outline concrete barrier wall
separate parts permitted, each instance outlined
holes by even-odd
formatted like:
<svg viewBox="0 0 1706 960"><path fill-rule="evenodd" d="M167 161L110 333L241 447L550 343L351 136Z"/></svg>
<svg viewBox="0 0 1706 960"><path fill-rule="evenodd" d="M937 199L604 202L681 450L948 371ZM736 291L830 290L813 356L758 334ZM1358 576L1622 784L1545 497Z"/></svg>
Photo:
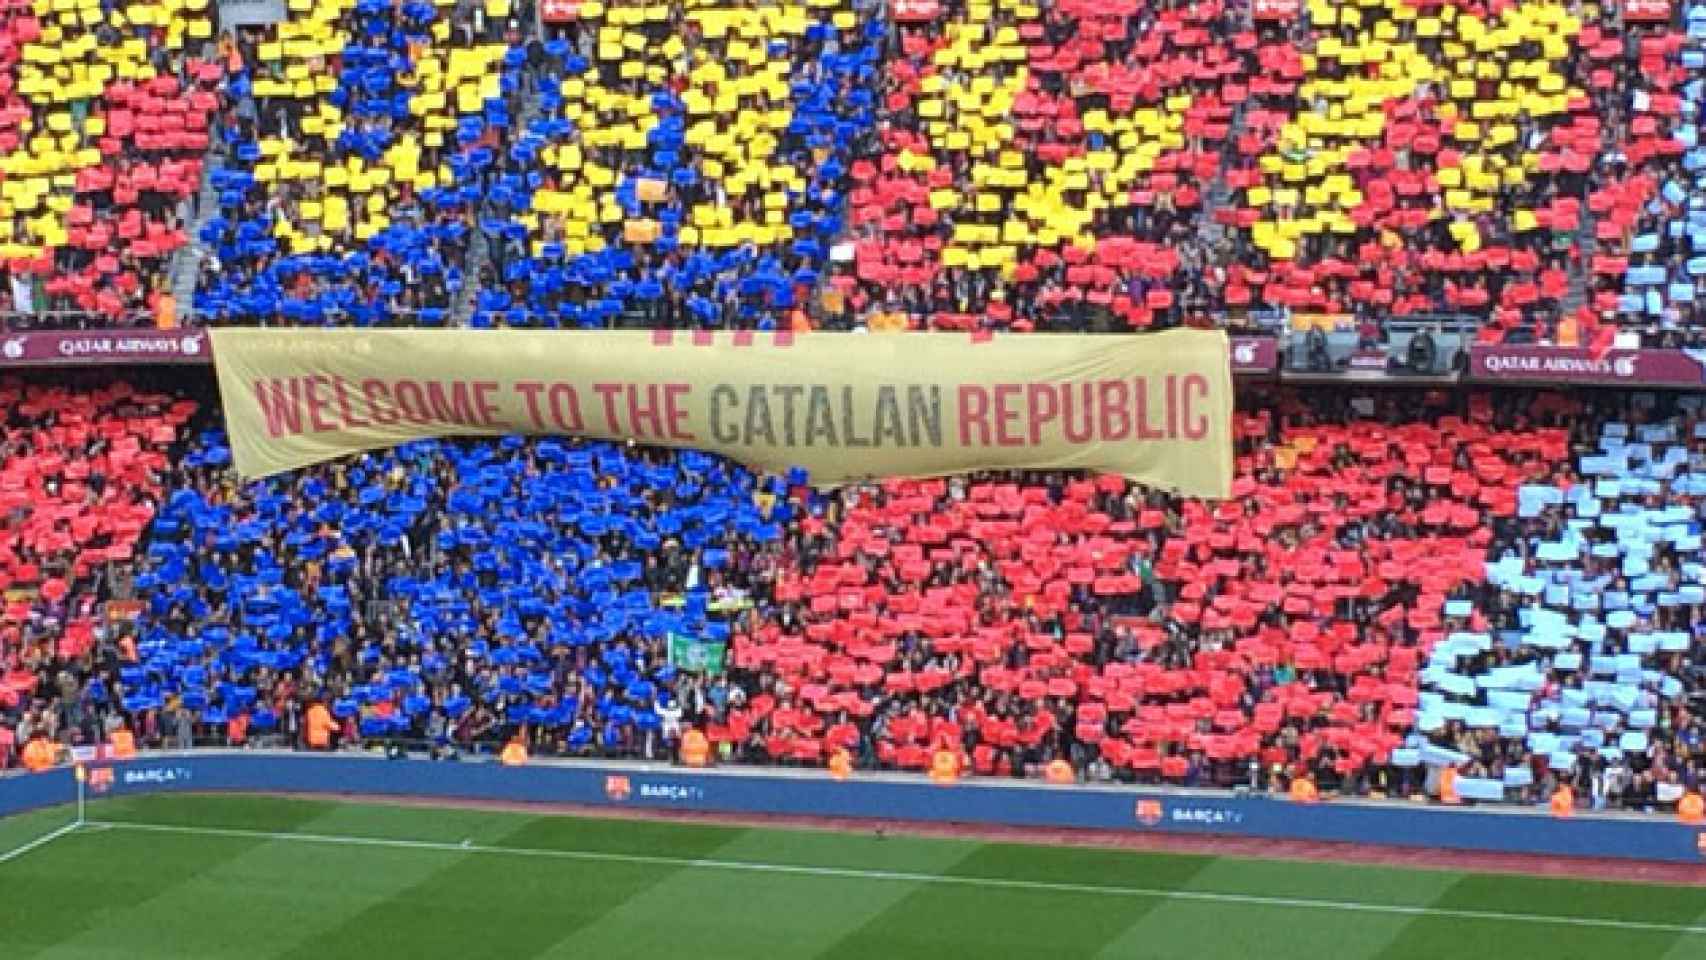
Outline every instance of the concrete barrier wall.
<svg viewBox="0 0 1706 960"><path fill-rule="evenodd" d="M1542 811L1446 809L1402 803L1331 802L1306 806L1264 797L1080 786L1060 787L968 781L945 787L920 779L872 777L836 782L820 775L546 763L513 769L487 763L440 763L349 755L272 754L231 752L152 756L94 771L91 798L179 791L387 795L576 804L740 813L895 818L909 820L1374 843L1439 848L1706 863L1706 830L1684 825L1668 815L1551 817ZM74 800L76 787L70 769L0 779L0 816Z"/></svg>

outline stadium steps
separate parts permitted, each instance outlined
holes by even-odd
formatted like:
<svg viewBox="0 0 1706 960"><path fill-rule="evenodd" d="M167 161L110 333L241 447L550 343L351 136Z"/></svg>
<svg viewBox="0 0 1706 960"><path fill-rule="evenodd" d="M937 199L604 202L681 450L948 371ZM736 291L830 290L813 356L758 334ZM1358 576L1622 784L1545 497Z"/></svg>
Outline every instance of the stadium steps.
<svg viewBox="0 0 1706 960"><path fill-rule="evenodd" d="M1569 315L1588 302L1590 294L1590 284L1592 261L1597 252L1597 241L1595 232L1597 225L1597 216L1584 205L1581 223L1576 241L1579 258L1571 267L1568 291L1558 307L1560 316Z"/></svg>
<svg viewBox="0 0 1706 960"><path fill-rule="evenodd" d="M1246 108L1245 103L1239 103L1232 113L1229 132L1222 150L1222 157L1214 178L1203 191L1203 197L1198 219L1198 239L1205 249L1213 249L1226 238L1226 228L1215 220L1215 212L1230 200L1233 192L1226 179L1225 173L1228 168L1233 145L1244 131Z"/></svg>
<svg viewBox="0 0 1706 960"><path fill-rule="evenodd" d="M211 173L220 166L219 159L211 150L204 158L198 194L194 206L187 199L181 203L179 209L180 222L184 224L189 241L173 255L169 269L169 290L176 304L180 321L192 309L201 263L211 252L200 239L201 229L208 218L218 210L218 191L212 186Z"/></svg>
<svg viewBox="0 0 1706 960"><path fill-rule="evenodd" d="M477 296L482 287L482 275L491 261L489 244L483 230L476 228L471 233L468 251L463 270L464 282L453 304L448 324L453 327L467 327L473 318ZM536 85L523 96L514 122L514 129L523 130L540 114L541 105L538 86Z"/></svg>
<svg viewBox="0 0 1706 960"><path fill-rule="evenodd" d="M1202 192L1202 201L1198 222L1198 239L1205 249L1213 249L1226 238L1227 229L1215 221L1215 212L1232 198L1232 190L1227 183L1225 173L1235 154L1234 146L1244 131L1248 98L1236 105L1232 113L1229 132L1222 142L1220 162L1214 178ZM1252 5L1243 5L1238 30L1251 30L1255 28Z"/></svg>
<svg viewBox="0 0 1706 960"><path fill-rule="evenodd" d="M452 327L464 327L469 325L473 315L476 297L481 287L483 273L490 261L489 248L483 231L477 228L471 232L468 252L463 271L463 285L456 295L449 321Z"/></svg>

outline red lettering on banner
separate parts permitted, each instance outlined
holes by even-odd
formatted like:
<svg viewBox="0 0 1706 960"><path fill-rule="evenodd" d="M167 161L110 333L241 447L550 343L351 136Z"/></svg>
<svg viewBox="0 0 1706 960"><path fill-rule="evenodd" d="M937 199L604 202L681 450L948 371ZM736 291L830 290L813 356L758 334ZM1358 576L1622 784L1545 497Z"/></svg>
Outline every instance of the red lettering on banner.
<svg viewBox="0 0 1706 960"><path fill-rule="evenodd" d="M1100 381L1097 388L1098 406L1099 440L1106 442L1128 439L1131 433L1131 418L1128 410L1131 400L1131 387L1123 380Z"/></svg>
<svg viewBox="0 0 1706 960"><path fill-rule="evenodd" d="M689 412L680 404L680 400L691 392L691 385L682 383L664 384L664 405L668 436L672 440L689 441L696 439L695 435L686 429L684 424ZM749 331L736 332L737 345L742 332L746 334L749 344L751 335Z"/></svg>
<svg viewBox="0 0 1706 960"><path fill-rule="evenodd" d="M1179 434L1179 400L1177 386L1177 376L1173 374L1168 374L1165 379L1166 389L1166 436L1170 439L1177 438Z"/></svg>
<svg viewBox="0 0 1706 960"><path fill-rule="evenodd" d="M1207 379L1197 374L1189 374L1183 380L1181 396L1184 437L1193 440L1200 440L1208 436L1209 424L1207 416L1193 412L1193 395L1207 400L1210 390Z"/></svg>
<svg viewBox="0 0 1706 960"><path fill-rule="evenodd" d="M1136 438L1143 440L1158 440L1167 438L1165 432L1152 425L1150 414L1150 392L1148 379L1140 377L1135 379L1135 400Z"/></svg>
<svg viewBox="0 0 1706 960"><path fill-rule="evenodd" d="M569 383L555 382L548 385L541 381L516 382L516 388L526 399L533 429L543 431L548 429L540 399L542 393L549 408L551 422L557 430L565 432L579 432L584 430L577 393Z"/></svg>
<svg viewBox="0 0 1706 960"><path fill-rule="evenodd" d="M635 385L630 383L625 390L631 432L639 439L653 439L663 435L663 418L658 388L656 384Z"/></svg>
<svg viewBox="0 0 1706 960"><path fill-rule="evenodd" d="M617 395L621 392L623 385L618 383L594 383L593 388L603 401L607 430L620 436L621 428L616 406Z"/></svg>
<svg viewBox="0 0 1706 960"><path fill-rule="evenodd" d="M1001 446L1021 446L1024 442L1023 435L1009 431L1009 424L1019 419L1020 411L1014 403L1023 390L1022 384L996 384L993 391L996 409L996 443Z"/></svg>
<svg viewBox="0 0 1706 960"><path fill-rule="evenodd" d="M325 420L322 415L327 401L319 392L319 388L330 386L328 378L322 375L312 375L307 378L305 396L309 422L315 432L331 432L336 430L337 426Z"/></svg>
<svg viewBox="0 0 1706 960"><path fill-rule="evenodd" d="M362 383L362 393L368 404L369 414L378 425L388 425L397 423L399 416L391 406L391 391L383 380L369 379Z"/></svg>
<svg viewBox="0 0 1706 960"><path fill-rule="evenodd" d="M1093 386L1087 383L1079 384L1069 383L1061 385L1062 415L1065 436L1068 442L1076 444L1087 443L1093 439L1095 430L1094 402L1092 398ZM1079 411L1075 416L1073 404L1076 395L1079 403Z"/></svg>
<svg viewBox="0 0 1706 960"><path fill-rule="evenodd" d="M333 385L339 412L347 428L359 428L371 425L368 420L358 417L351 406L349 393L346 389L347 383L342 376L333 378Z"/></svg>
<svg viewBox="0 0 1706 960"><path fill-rule="evenodd" d="M545 426L539 403L539 397L546 387L542 381L517 381L514 385L517 392L523 396L527 404L528 413L532 429L543 431Z"/></svg>
<svg viewBox="0 0 1706 960"><path fill-rule="evenodd" d="M980 438L975 445L985 447L990 446L989 395L985 389L977 385L961 384L958 390L959 408L959 436L961 446L973 446L972 431L975 424Z"/></svg>
<svg viewBox="0 0 1706 960"><path fill-rule="evenodd" d="M432 420L427 407L425 392L420 384L412 380L405 379L397 381L394 390L395 399L401 417L411 423L421 425L428 424Z"/></svg>
<svg viewBox="0 0 1706 960"><path fill-rule="evenodd" d="M553 420L561 431L584 431L584 423L579 406L578 393L571 385L559 382L551 384L547 393Z"/></svg>
<svg viewBox="0 0 1706 960"><path fill-rule="evenodd" d="M1057 418L1061 404L1054 385L1039 383L1030 383L1026 389L1027 411L1030 425L1029 439L1032 446L1041 445L1042 433L1045 425ZM1071 388L1062 386L1063 391Z"/></svg>
<svg viewBox="0 0 1706 960"><path fill-rule="evenodd" d="M491 429L496 429L499 425L497 421L497 415L498 409L492 395L498 388L498 383L494 381L476 381L473 385L476 411L479 417L479 425Z"/></svg>
<svg viewBox="0 0 1706 960"><path fill-rule="evenodd" d="M433 417L442 423L471 426L477 424L469 384L464 381L455 381L447 386L444 382L435 380L426 383L426 395Z"/></svg>
<svg viewBox="0 0 1706 960"><path fill-rule="evenodd" d="M278 437L286 433L296 435L302 432L300 384L295 377L281 383L277 378L270 381L256 381L255 386L258 401L270 436Z"/></svg>

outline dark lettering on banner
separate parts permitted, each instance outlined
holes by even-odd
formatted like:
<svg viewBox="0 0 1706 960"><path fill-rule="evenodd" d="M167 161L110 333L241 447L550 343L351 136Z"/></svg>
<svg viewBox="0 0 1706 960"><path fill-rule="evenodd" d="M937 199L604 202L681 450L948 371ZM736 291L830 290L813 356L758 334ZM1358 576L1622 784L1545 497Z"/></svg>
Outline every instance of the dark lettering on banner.
<svg viewBox="0 0 1706 960"><path fill-rule="evenodd" d="M709 416L713 441L722 444L734 444L740 441L739 433L731 425L728 431L723 430L724 423L723 417L726 407L738 404L738 394L733 386L726 384L716 384L712 389Z"/></svg>
<svg viewBox="0 0 1706 960"><path fill-rule="evenodd" d="M1004 338L969 342L941 333L898 339L828 335L786 339L786 356L708 333L679 348L619 332L553 336L511 331L465 338L462 331L317 331L285 338L268 331L214 330L219 375L238 471L257 477L351 452L431 437L559 434L708 450L765 470L805 469L814 482L827 485L870 477L935 476L975 469L1071 467L1112 472L1195 495L1225 496L1230 484L1232 381L1226 335L1207 331L1170 331L1145 339L1062 335L1031 344ZM1272 341L1256 339L1250 358L1258 364Z"/></svg>
<svg viewBox="0 0 1706 960"><path fill-rule="evenodd" d="M959 438L962 446L1041 447L1060 435L1070 444L1201 439L1209 434L1210 383L1200 375L1057 383L959 384ZM311 376L259 379L252 385L269 436L335 432L403 421L452 427L575 431L584 428L578 390L571 384L524 380L509 385L525 407L527 423L507 424L502 420L497 381L364 380L358 388L341 377ZM863 401L851 386L833 390L822 384L753 384L742 393L730 384L714 384L706 401L710 438L716 442L779 447L940 448L944 442L941 386L881 384ZM603 382L591 384L606 430L644 440L694 440L687 426L694 390L691 384L634 384Z"/></svg>

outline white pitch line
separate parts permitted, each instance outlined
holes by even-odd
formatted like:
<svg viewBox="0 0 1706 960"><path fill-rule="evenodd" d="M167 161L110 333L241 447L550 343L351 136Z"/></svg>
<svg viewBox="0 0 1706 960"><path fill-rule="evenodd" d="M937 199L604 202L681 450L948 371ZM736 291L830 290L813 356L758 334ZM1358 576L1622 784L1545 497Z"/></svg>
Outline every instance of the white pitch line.
<svg viewBox="0 0 1706 960"><path fill-rule="evenodd" d="M974 877L881 870L540 848L511 847L435 841L156 824L127 821L90 821L89 825L118 830L431 851L444 853L502 855L590 862L608 862L712 870L1044 892L1309 909L1338 912L1520 923L1706 936L1706 926L1585 917L1444 908L1345 901L983 877ZM63 828L31 845L39 845L70 829Z"/></svg>
<svg viewBox="0 0 1706 960"><path fill-rule="evenodd" d="M0 853L0 865L21 857L26 854L76 830L81 824L74 822L60 827L38 838L4 853Z"/></svg>

